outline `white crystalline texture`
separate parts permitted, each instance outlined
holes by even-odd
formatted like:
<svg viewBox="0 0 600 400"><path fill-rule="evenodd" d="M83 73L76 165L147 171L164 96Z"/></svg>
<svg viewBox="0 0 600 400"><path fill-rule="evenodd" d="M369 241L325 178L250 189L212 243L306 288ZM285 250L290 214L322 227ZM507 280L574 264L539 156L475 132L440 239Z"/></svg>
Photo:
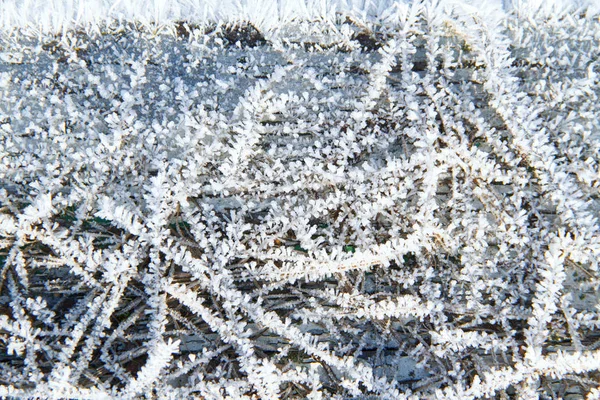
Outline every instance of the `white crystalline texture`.
<svg viewBox="0 0 600 400"><path fill-rule="evenodd" d="M532 1L296 1L8 1L0 1L0 398L117 398L380 399L429 398L598 397L600 352L599 260L600 256L600 15L594 2Z"/></svg>

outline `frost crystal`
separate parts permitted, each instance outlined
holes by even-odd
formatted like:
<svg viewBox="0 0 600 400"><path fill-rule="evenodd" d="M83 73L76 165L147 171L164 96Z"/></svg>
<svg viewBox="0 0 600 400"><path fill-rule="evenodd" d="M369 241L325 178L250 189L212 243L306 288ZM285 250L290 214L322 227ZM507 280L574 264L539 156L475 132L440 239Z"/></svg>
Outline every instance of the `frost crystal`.
<svg viewBox="0 0 600 400"><path fill-rule="evenodd" d="M230 398L234 399L563 398L575 392L594 399L600 391L600 305L599 301L600 213L600 13L593 4L531 1L498 2L436 1L222 1L218 2L160 1L74 2L0 0L0 398Z"/></svg>

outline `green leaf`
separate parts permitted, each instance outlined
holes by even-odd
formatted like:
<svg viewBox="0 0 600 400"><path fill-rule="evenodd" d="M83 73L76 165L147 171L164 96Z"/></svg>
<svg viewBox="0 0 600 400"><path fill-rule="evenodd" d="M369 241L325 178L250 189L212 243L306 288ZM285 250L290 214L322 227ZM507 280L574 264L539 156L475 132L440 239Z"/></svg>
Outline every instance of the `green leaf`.
<svg viewBox="0 0 600 400"><path fill-rule="evenodd" d="M346 245L343 247L343 251L349 253L355 253L356 250L354 246L350 245Z"/></svg>
<svg viewBox="0 0 600 400"><path fill-rule="evenodd" d="M294 246L294 250L306 253L309 251L303 248L299 245L299 244Z"/></svg>

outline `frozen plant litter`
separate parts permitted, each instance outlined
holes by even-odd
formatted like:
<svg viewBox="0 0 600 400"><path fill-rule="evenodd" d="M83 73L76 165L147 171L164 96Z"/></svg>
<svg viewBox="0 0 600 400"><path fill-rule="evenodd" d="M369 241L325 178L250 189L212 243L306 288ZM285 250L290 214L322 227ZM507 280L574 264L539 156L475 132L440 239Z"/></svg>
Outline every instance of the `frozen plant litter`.
<svg viewBox="0 0 600 400"><path fill-rule="evenodd" d="M518 398L596 398L600 388L599 254L600 173L599 68L600 15L595 4L527 1L486 2L486 8L460 1L206 2L96 2L3 1L0 10L0 396L22 398L178 398L285 399Z"/></svg>

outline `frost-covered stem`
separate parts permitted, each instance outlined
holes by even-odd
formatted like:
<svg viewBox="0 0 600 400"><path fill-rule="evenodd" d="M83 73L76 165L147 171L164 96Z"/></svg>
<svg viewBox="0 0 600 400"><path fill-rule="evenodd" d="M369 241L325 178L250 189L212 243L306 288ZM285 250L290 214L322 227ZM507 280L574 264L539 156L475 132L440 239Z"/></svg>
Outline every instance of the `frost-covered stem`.
<svg viewBox="0 0 600 400"><path fill-rule="evenodd" d="M100 313L97 317L93 328L85 340L85 344L80 351L77 359L74 365L74 370L69 381L72 385L76 386L81 375L88 367L94 352L101 344L101 340L104 336L104 331L111 326L110 318L116 309L123 294L124 288L127 283L127 279L126 281L112 287L105 304L104 304Z"/></svg>
<svg viewBox="0 0 600 400"><path fill-rule="evenodd" d="M348 387L356 391L356 383L363 382L368 389L387 394L396 393L385 380L374 380L373 372L370 367L355 363L352 357L345 360L339 359L326 350L323 345L318 344L316 339L311 335L303 333L288 321L283 322L274 312L266 312L260 305L251 303L244 300L244 296L228 284L225 277L214 276L211 280L206 277L207 267L188 256L183 255L178 257L180 261L196 278L202 284L221 295L231 304L244 311L253 320L290 341L306 352L331 365L335 366L354 380L353 384ZM215 319L210 313L194 301L194 306L207 322ZM173 295L176 291L172 290L168 292ZM175 249L174 254L179 253ZM187 298L191 298L188 293Z"/></svg>
<svg viewBox="0 0 600 400"><path fill-rule="evenodd" d="M221 334L223 339L226 343L232 341L240 356L240 361L242 365L242 370L248 374L248 380L261 395L263 398L277 398L279 394L279 387L277 375L281 375L281 372L271 362L264 360L260 360L256 357L253 343L247 338L250 332L245 332L243 328L245 324L240 322L229 323L218 317L201 303L196 296L188 291L184 287L177 285L169 285L165 288L168 293L179 301L200 317L210 326L212 330Z"/></svg>
<svg viewBox="0 0 600 400"><path fill-rule="evenodd" d="M552 238L550 242L549 248L539 266L538 271L541 281L536 287L536 293L533 301L532 310L532 314L528 321L529 327L526 333L526 360L534 365L542 354L542 348L549 334L548 325L552 320L553 314L557 311L560 294L563 288L563 283L566 277L564 270L564 263L565 255L560 242L560 238Z"/></svg>
<svg viewBox="0 0 600 400"><path fill-rule="evenodd" d="M49 383L56 382L61 385L69 380L71 373L70 363L75 351L88 327L100 312L106 298L111 288L110 287L97 294L87 306L87 313L83 315L80 321L73 326L69 336L65 339L63 347L58 355L58 359L49 376Z"/></svg>
<svg viewBox="0 0 600 400"><path fill-rule="evenodd" d="M163 369L167 367L170 363L174 353L179 351L180 340L172 341L170 338L169 341L158 343L150 350L146 363L138 373L136 378L130 381L120 394L125 398L133 398L144 391L158 379Z"/></svg>
<svg viewBox="0 0 600 400"><path fill-rule="evenodd" d="M533 366L520 362L511 368L493 368L488 372L476 376L469 386L458 384L436 392L436 397L442 399L474 399L486 396L493 396L497 391L505 389L526 379L541 376L550 375L557 380L569 374L595 370L600 367L600 351L595 351L570 354L559 352L554 355L543 356L539 358L537 363Z"/></svg>

